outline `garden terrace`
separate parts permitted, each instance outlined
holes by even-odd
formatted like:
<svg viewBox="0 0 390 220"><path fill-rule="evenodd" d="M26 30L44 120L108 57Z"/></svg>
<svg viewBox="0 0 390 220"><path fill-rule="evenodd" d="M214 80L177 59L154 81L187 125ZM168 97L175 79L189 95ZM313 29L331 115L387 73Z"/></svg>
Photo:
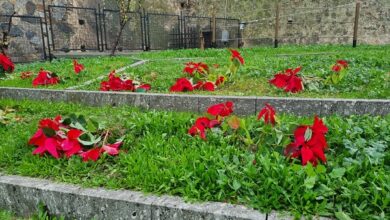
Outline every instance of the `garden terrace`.
<svg viewBox="0 0 390 220"><path fill-rule="evenodd" d="M250 96L301 97L316 98L341 98L364 99L390 99L390 62L388 58L390 54L390 46L362 46L358 48L354 48L335 46L306 46L302 47L288 46L276 49L270 48L247 48L240 51L245 60L245 64L239 70L237 74L226 83L213 92L199 91L191 92L187 94ZM52 62L17 65L16 73L0 80L0 87L15 87L32 88L32 78L21 80L19 74L26 71L38 72L40 68L55 72L62 81L57 85L42 87L49 89L63 89L72 88L80 90L99 90L101 81L95 78L103 79L112 70L127 66L140 60L149 61L142 65L127 68L122 74L134 79L151 84L151 93L167 93L177 78L183 77L183 70L185 62L203 62L212 67L214 63L219 65L215 72L224 74L229 64L229 53L227 49L202 51L196 50L185 50L144 53L128 56L105 58L87 58L78 60L85 66L85 71L78 75L73 74L71 60L65 59L56 60ZM285 93L282 89L278 89L269 84L269 80L277 73L289 68L295 68L299 66L303 67L299 75L303 77L304 91L294 94ZM320 81L330 75L332 65L339 59L348 60L349 66L345 78L336 84L326 84ZM85 85L86 81L93 81Z"/></svg>
<svg viewBox="0 0 390 220"><path fill-rule="evenodd" d="M143 111L135 108L123 107L90 107L85 105L28 101L18 101L2 99L0 105L5 113L0 122L0 134L2 138L0 145L0 170L3 174L45 178L50 180L81 185L85 187L103 187L111 189L127 189L151 193L181 196L191 201L218 201L244 205L268 214L271 210L288 211L294 215L337 217L349 216L354 219L371 219L384 217L389 211L390 172L389 165L390 120L389 115L373 117L369 116L331 116L322 118L328 129L326 136L329 147L326 152L327 164L301 166L301 161L286 159L283 148L291 142L294 129L303 124L308 125L313 124L313 117L300 117L280 113L275 108L278 119L275 126L267 125L255 118L256 114L242 118L254 144L247 145L241 138L241 131L207 132L207 141L188 135L188 130L198 115L165 111ZM47 154L42 156L32 155L33 147L26 144L37 129L38 123L42 118L53 118L59 115L65 116L70 114L81 114L102 124L116 137L122 137L123 143L119 155L115 157L104 154L95 162L83 162L80 156L55 159Z"/></svg>

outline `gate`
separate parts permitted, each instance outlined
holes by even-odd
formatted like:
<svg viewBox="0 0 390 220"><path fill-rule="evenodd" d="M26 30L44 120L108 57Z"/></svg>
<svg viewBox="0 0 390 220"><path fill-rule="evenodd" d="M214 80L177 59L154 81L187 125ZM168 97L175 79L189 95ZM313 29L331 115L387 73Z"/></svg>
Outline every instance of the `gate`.
<svg viewBox="0 0 390 220"><path fill-rule="evenodd" d="M44 39L44 35L42 18L34 16L13 15L12 20L12 24L11 29L9 34L10 40L8 49L8 53L12 55L12 60L15 62L28 62L46 59L46 44ZM0 15L0 32L7 31L10 17L10 15Z"/></svg>
<svg viewBox="0 0 390 220"><path fill-rule="evenodd" d="M48 8L51 31L52 51L62 51L67 52L71 50L79 50L83 51L88 50L99 50L99 42L98 21L97 10L94 8L87 8L64 6L57 6L49 5Z"/></svg>
<svg viewBox="0 0 390 220"><path fill-rule="evenodd" d="M203 34L205 41L205 47L208 48L212 46L211 44L212 30L211 25L212 19L209 17L207 17L185 16L183 20L184 33L183 38L183 44L184 48L199 48L201 43L200 40L200 35Z"/></svg>
<svg viewBox="0 0 390 220"><path fill-rule="evenodd" d="M182 37L180 25L180 20L181 20L179 15L165 14L152 13L148 13L146 17L147 31L146 30L147 35L146 37L147 41L148 49L153 50L176 49L182 48L182 42L181 44Z"/></svg>
<svg viewBox="0 0 390 220"><path fill-rule="evenodd" d="M118 45L118 51L125 50L143 50L145 45L144 41L143 24L143 18L141 13L137 12L130 12L126 14L130 18L125 27ZM120 25L120 15L119 11L113 10L104 9L103 12L104 39L104 48L107 50L111 50L116 39L119 31Z"/></svg>
<svg viewBox="0 0 390 220"><path fill-rule="evenodd" d="M226 18L216 18L216 44L217 48L232 47L239 47L240 45L240 20L236 19Z"/></svg>

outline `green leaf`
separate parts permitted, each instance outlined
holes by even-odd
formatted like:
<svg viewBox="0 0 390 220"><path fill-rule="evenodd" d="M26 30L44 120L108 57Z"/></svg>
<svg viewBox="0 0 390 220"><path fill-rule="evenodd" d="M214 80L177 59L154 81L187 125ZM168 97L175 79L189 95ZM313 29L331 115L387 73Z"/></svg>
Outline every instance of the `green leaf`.
<svg viewBox="0 0 390 220"><path fill-rule="evenodd" d="M236 191L241 188L241 184L236 180L233 180L233 189Z"/></svg>
<svg viewBox="0 0 390 220"><path fill-rule="evenodd" d="M312 177L307 177L304 182L304 186L308 189L312 189L314 186L316 182L316 176L310 176Z"/></svg>
<svg viewBox="0 0 390 220"><path fill-rule="evenodd" d="M340 178L345 174L346 170L345 168L336 168L335 170L334 168L330 174L330 177L333 178Z"/></svg>
<svg viewBox="0 0 390 220"><path fill-rule="evenodd" d="M352 220L345 212L341 211L337 212L336 211L335 215L338 220Z"/></svg>
<svg viewBox="0 0 390 220"><path fill-rule="evenodd" d="M137 93L144 93L148 90L146 90L142 88L138 88L134 91Z"/></svg>
<svg viewBox="0 0 390 220"><path fill-rule="evenodd" d="M50 128L44 128L42 129L44 134L48 137L52 137L56 135L56 134L55 130L54 130Z"/></svg>
<svg viewBox="0 0 390 220"><path fill-rule="evenodd" d="M87 146L92 146L100 142L101 141L101 137L99 135L97 138L90 133L85 133L81 136L80 136L78 140L82 145Z"/></svg>

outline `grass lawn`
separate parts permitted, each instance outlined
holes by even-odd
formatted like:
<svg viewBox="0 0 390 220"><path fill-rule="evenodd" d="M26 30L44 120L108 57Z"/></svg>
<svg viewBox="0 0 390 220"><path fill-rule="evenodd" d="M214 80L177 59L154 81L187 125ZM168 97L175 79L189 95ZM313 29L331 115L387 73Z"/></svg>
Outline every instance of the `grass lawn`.
<svg viewBox="0 0 390 220"><path fill-rule="evenodd" d="M299 124L312 124L313 118L279 115L279 123L274 128L256 120L255 116L244 118L251 136L255 144L248 148L234 133L208 132L206 142L197 137L192 137L186 133L198 115L159 111L143 111L127 107L114 108L110 107L95 108L74 104L54 104L43 102L0 100L0 107L13 107L19 120L11 120L0 126L0 172L11 174L44 178L86 186L136 190L151 193L177 195L192 201L220 201L246 205L267 212L274 210L290 211L295 214L331 216L332 217L346 215L354 219L385 219L390 212L390 115L383 117L357 116L343 117L334 116L323 118L330 131L326 136L330 148L326 153L328 162L314 167L310 165L303 167L299 161L291 161L283 155L284 148L290 142L293 131ZM52 118L59 114L66 115L71 113L82 114L106 123L108 127L125 135L122 152L116 157L105 155L96 162L83 162L77 155L69 159L57 159L47 156L32 156L33 147L26 145L29 139L37 129L39 120L46 117Z"/></svg>
<svg viewBox="0 0 390 220"><path fill-rule="evenodd" d="M62 83L48 87L36 87L39 88L62 89L71 87L77 85L82 84L87 81L95 79L102 75L107 75L107 73L111 71L131 64L135 62L134 60L129 57L119 56L117 57L101 57L81 59L80 60L85 67L85 71L78 75L75 74L73 68L73 60L69 59L61 59L53 60L53 62L40 62L25 64L16 64L16 69L14 74L8 75L8 77L4 79L0 79L0 86L15 87L32 88L32 82L33 78L22 80L20 77L20 73L30 71L34 73L38 73L41 68L55 73L59 76L62 81Z"/></svg>
<svg viewBox="0 0 390 220"><path fill-rule="evenodd" d="M390 50L390 46L361 46L355 49L348 46L284 46L277 49L265 47L259 48L247 48L240 50L246 63L232 80L213 92L203 92L199 91L195 93L206 94L234 95L245 96L271 96L294 97L360 98L366 98L373 99L377 98L386 99L390 98ZM175 83L176 79L185 76L182 72L185 63L190 61L207 63L208 65L219 64L220 66L216 71L222 74L226 72L229 62L230 52L225 49L213 49L202 51L195 49L191 50L181 50L140 53L132 56L132 58L151 60L147 64L126 70L126 75L133 79L139 80L152 85L152 92L163 93L168 93L171 86ZM117 57L113 58L92 58L79 60L86 66L86 71L78 77L73 74L71 60L62 60L56 61L52 64L46 63L39 63L20 65L14 75L18 76L20 71L32 70L37 71L42 65L49 70L56 71L61 78L68 77L65 83L48 88L66 88L71 86L78 85L87 80L95 78L100 75L106 75L111 70L135 61L125 57ZM300 74L307 78L326 78L331 72L331 66L340 58L348 61L350 66L347 75L339 84L329 85L313 80L305 82L305 90L297 94L288 94L270 85L268 81L273 75L286 69L302 66L303 68ZM0 86L31 87L31 79L23 81L17 77L12 77L12 79L0 80ZM100 81L93 84L79 88L89 90L98 90L100 86ZM175 59L177 58L190 58L188 59Z"/></svg>

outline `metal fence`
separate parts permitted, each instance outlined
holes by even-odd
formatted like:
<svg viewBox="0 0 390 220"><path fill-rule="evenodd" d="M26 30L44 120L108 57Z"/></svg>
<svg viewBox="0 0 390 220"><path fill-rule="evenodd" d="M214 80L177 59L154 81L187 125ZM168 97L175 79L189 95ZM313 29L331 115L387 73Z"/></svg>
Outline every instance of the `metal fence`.
<svg viewBox="0 0 390 220"><path fill-rule="evenodd" d="M14 16L12 25L11 36L10 54L13 54L15 60L23 60L28 61L48 59L54 57L58 54L73 51L81 52L88 51L107 51L112 49L120 29L120 13L116 10L67 6L52 5L44 6L44 17L39 17L18 15ZM239 20L233 19L217 18L213 28L211 17L186 16L174 14L153 13L145 12L127 12L129 19L119 40L118 50L158 50L190 48L199 48L204 41L204 47L235 47L239 45L239 28L235 28L239 25ZM0 28L5 28L8 20L6 15L0 15ZM224 40L227 35L229 39Z"/></svg>
<svg viewBox="0 0 390 220"><path fill-rule="evenodd" d="M57 6L49 5L48 8L50 25L52 48L53 51L64 51L79 50L83 51L88 50L99 50L99 42L98 19L97 10L94 8L87 8L64 6Z"/></svg>
<svg viewBox="0 0 390 220"><path fill-rule="evenodd" d="M143 18L142 13L136 12L127 13L129 20L126 25L119 41L118 48L120 50L143 50L145 45L144 38L143 22ZM120 16L119 11L113 10L104 9L102 17L103 17L104 43L104 50L110 50L112 49L120 27Z"/></svg>

